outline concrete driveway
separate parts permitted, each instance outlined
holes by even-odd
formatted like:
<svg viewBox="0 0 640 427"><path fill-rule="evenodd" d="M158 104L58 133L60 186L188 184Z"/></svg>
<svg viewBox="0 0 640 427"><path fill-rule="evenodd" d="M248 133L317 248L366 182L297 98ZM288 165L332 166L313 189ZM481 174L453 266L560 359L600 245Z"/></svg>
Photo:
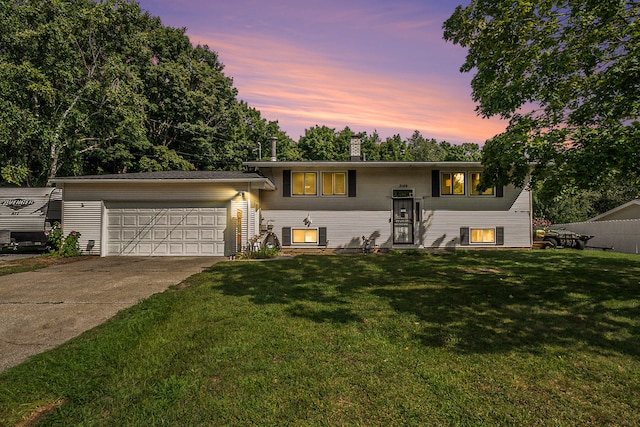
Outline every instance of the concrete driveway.
<svg viewBox="0 0 640 427"><path fill-rule="evenodd" d="M49 267L36 271L0 276L0 372L18 364L31 356L52 348L102 323L113 316L119 311L135 304L155 293L160 292L194 274L224 259L219 257L88 257L79 261Z"/></svg>

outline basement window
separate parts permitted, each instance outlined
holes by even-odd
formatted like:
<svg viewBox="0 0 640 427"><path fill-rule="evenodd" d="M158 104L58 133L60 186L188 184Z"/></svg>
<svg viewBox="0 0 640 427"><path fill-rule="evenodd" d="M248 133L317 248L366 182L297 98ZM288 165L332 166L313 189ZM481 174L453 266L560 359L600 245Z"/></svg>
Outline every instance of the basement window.
<svg viewBox="0 0 640 427"><path fill-rule="evenodd" d="M293 228L292 231L292 244L318 244L318 229L297 229Z"/></svg>
<svg viewBox="0 0 640 427"><path fill-rule="evenodd" d="M482 229L470 228L470 243L474 244L475 243L496 243L495 234L495 228L488 228Z"/></svg>

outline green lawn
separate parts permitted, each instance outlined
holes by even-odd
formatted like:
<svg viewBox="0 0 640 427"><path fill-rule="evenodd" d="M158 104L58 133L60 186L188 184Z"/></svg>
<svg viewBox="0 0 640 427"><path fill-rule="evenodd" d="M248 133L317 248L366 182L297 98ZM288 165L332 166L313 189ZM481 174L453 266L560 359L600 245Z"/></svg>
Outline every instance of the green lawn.
<svg viewBox="0 0 640 427"><path fill-rule="evenodd" d="M550 250L546 251L465 251L434 255L302 256L287 260L222 263L119 314L115 319L52 351L42 354L0 375L0 425L10 425L27 420L23 425L228 425L380 425L595 425L640 425L640 257L590 251Z"/></svg>

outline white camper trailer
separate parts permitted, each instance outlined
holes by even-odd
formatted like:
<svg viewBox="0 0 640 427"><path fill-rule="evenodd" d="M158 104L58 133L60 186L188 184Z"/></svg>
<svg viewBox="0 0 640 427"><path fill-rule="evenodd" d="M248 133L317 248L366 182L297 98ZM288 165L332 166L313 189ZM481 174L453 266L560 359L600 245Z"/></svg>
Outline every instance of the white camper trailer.
<svg viewBox="0 0 640 427"><path fill-rule="evenodd" d="M61 205L62 195L60 189L48 187L46 188L0 188L0 250L8 250L29 249L44 250L47 246L47 233L55 222L61 222Z"/></svg>

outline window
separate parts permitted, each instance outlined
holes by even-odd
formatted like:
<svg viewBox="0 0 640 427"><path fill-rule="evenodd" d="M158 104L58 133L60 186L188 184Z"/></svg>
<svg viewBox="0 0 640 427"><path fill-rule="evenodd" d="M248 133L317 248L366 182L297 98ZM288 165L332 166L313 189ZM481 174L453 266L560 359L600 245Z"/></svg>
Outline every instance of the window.
<svg viewBox="0 0 640 427"><path fill-rule="evenodd" d="M342 172L322 172L322 195L347 195L346 180L346 173Z"/></svg>
<svg viewBox="0 0 640 427"><path fill-rule="evenodd" d="M478 229L470 228L470 243L496 243L495 234L495 229L491 228L483 229Z"/></svg>
<svg viewBox="0 0 640 427"><path fill-rule="evenodd" d="M293 189L292 194L295 195L317 195L316 180L317 180L315 172L292 172Z"/></svg>
<svg viewBox="0 0 640 427"><path fill-rule="evenodd" d="M318 243L318 229L292 229L292 243L296 244L299 243L311 243L315 244Z"/></svg>
<svg viewBox="0 0 640 427"><path fill-rule="evenodd" d="M473 195L494 195L494 188L492 187L485 190L481 192L478 188L481 180L481 173L477 172L470 173L470 185L471 183L470 194Z"/></svg>
<svg viewBox="0 0 640 427"><path fill-rule="evenodd" d="M465 173L461 172L443 172L441 175L441 195L465 195Z"/></svg>

